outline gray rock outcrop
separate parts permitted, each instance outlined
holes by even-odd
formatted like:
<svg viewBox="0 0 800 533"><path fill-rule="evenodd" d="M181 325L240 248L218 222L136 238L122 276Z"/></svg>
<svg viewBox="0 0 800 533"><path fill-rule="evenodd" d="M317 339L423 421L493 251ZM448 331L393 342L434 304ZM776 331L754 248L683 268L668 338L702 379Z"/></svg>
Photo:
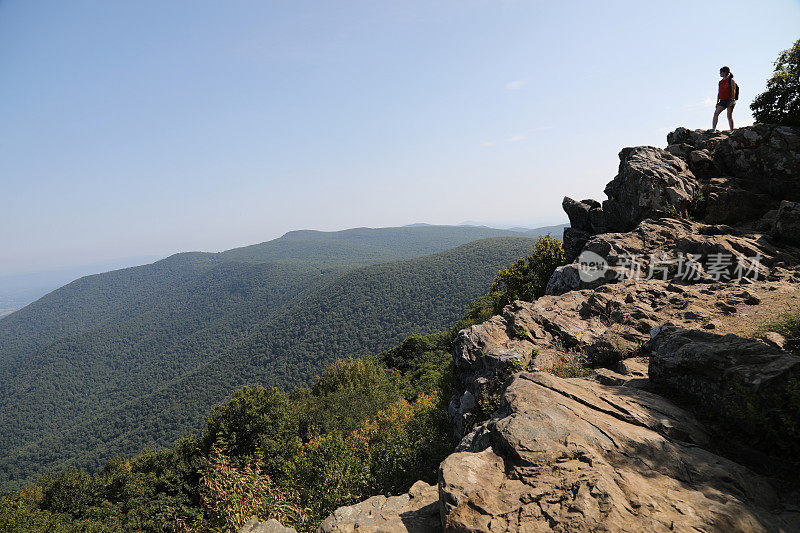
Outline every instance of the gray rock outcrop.
<svg viewBox="0 0 800 533"><path fill-rule="evenodd" d="M604 192L609 197L602 205L605 231L629 231L644 219L662 216L687 214L691 201L699 191L699 184L683 160L662 149L651 147L624 148L620 153L620 165L618 174L606 187Z"/></svg>
<svg viewBox="0 0 800 533"><path fill-rule="evenodd" d="M382 533L386 532L433 533L441 530L439 498L439 492L437 487L418 481L411 488L407 494L392 497L376 496L352 506L339 508L322 523L318 529L318 533Z"/></svg>
<svg viewBox="0 0 800 533"><path fill-rule="evenodd" d="M755 324L800 301L800 129L757 124L730 134L679 129L669 134L667 148L640 147L622 149L618 174L606 188L606 201L564 199L562 205L572 224L563 237L569 264L559 267L548 282L547 294L534 302L513 301L497 316L459 332L452 348L456 385L448 410L458 448L441 463L437 487L418 482L407 495L387 498L381 496L338 510L324 522L321 531L411 531L410 525L433 531L738 531L747 532L800 531L797 456L775 455L797 446L800 417L788 407L800 393L800 357L783 350L790 341L773 331L759 333L764 342L743 336ZM782 448L776 451L756 433L765 427L752 414L764 414L783 426L769 428L769 438L779 435ZM578 258L588 256L605 264L603 275L587 278ZM779 460L783 481L751 457ZM676 277L686 258L694 259L691 278ZM756 257L757 263L741 263L736 259ZM625 274L644 268L639 278ZM732 425L738 432L719 433ZM732 258L721 266L720 256Z"/></svg>
<svg viewBox="0 0 800 533"><path fill-rule="evenodd" d="M624 233L605 233L594 236L584 244L582 251L590 252L603 259L609 267L603 276L590 280L581 279L577 262L559 267L547 283L546 294L559 295L572 290L597 287L602 284L632 278L644 279L648 278L675 279L691 283L706 283L710 281L725 281L742 277L753 279L783 279L796 276L794 267L800 263L800 253L780 247L761 233L743 232L729 226L704 224L682 219L665 218L643 221L632 231Z"/></svg>
<svg viewBox="0 0 800 533"><path fill-rule="evenodd" d="M652 383L664 389L705 414L735 424L740 431L754 434L760 431L759 421L748 415L746 405L757 401L770 409L786 406L786 417L794 417L788 423L800 428L800 413L792 411L789 401L791 384L800 387L800 358L770 344L729 334L724 336L704 331L665 326L657 328L647 346L649 354L649 378ZM800 442L796 450L800 453Z"/></svg>
<svg viewBox="0 0 800 533"><path fill-rule="evenodd" d="M253 515L246 524L239 529L238 533L297 533L295 529L286 527L273 518L263 522Z"/></svg>
<svg viewBox="0 0 800 533"><path fill-rule="evenodd" d="M612 367L635 356L647 346L652 329L665 325L687 328L697 328L713 324L717 320L753 309L757 311L762 301L800 291L800 284L781 281L763 282L745 285L735 283L681 285L662 280L654 279L647 281L628 280L591 289L574 290L558 296L547 295L533 302L516 301L504 309L502 314L459 332L453 346L454 362L457 380L457 390L450 401L449 414L457 440L463 438L477 422L492 415L491 409L496 406L501 388L511 375L524 369L550 370L555 362L571 357L581 358L586 363L602 364Z"/></svg>
<svg viewBox="0 0 800 533"><path fill-rule="evenodd" d="M671 531L675 530L750 531L790 531L800 526L799 516L782 506L777 492L768 482L747 469L705 450L710 437L695 419L663 398L637 389L604 386L584 379L563 379L544 373L523 373L515 376L504 390L501 409L493 419L476 429L460 446L460 451L448 457L440 467L440 495L444 531Z"/></svg>
<svg viewBox="0 0 800 533"><path fill-rule="evenodd" d="M783 201L780 205L775 217L772 234L777 240L791 244L791 245L800 247L800 203Z"/></svg>
<svg viewBox="0 0 800 533"><path fill-rule="evenodd" d="M649 147L626 148L620 152L620 167L617 175L604 190L609 199L600 204L593 200L575 201L566 197L562 205L570 220L571 229L564 234L564 243L567 259L573 261L593 235L609 232L628 232L645 219L690 215L700 222L756 227L766 214L777 210L782 200L800 203L800 128L770 125L757 125L737 130L733 133L715 133L679 128L668 135L668 145L665 150ZM760 229L769 232L772 226Z"/></svg>

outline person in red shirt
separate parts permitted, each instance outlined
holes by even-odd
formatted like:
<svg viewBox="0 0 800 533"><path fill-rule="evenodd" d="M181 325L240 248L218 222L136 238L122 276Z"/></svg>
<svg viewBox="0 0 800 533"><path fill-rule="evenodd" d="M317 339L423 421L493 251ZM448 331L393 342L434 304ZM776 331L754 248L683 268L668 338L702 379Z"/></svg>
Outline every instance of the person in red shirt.
<svg viewBox="0 0 800 533"><path fill-rule="evenodd" d="M729 67L723 66L720 70L721 79L719 83L717 101L712 123L712 127L711 132L715 132L718 121L718 117L723 110L727 109L727 116L730 128L730 132L734 130L734 124L732 114L736 102L735 97L735 89L736 85Z"/></svg>

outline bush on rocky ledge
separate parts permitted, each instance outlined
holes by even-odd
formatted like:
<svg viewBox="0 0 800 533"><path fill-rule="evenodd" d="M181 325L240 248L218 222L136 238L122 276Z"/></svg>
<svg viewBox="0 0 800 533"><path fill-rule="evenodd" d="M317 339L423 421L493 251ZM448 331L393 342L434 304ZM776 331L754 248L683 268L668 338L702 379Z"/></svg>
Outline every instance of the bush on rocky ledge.
<svg viewBox="0 0 800 533"><path fill-rule="evenodd" d="M492 286L492 291L496 296L494 303L494 314L499 314L504 306L516 300L533 301L545 294L547 283L556 268L566 263L562 242L548 235L539 238L531 255L520 259L514 264L498 273Z"/></svg>

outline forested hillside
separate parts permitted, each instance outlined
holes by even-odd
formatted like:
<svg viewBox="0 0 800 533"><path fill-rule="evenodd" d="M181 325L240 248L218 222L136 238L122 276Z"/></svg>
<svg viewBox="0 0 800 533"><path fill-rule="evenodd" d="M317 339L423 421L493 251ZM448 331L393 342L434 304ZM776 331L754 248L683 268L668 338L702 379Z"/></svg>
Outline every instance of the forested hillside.
<svg viewBox="0 0 800 533"><path fill-rule="evenodd" d="M162 293L182 286L204 272L224 262L266 262L338 269L359 265L419 256L446 250L482 238L501 236L522 236L535 237L548 231L559 232L561 227L532 230L527 234L484 227L454 226L421 226L393 228L359 228L335 232L326 232L305 230L289 232L280 238L258 244L216 253L189 252L177 254L152 264L133 267L81 278L47 295L30 305L0 320L0 365L10 358L34 351L54 340L87 331L107 322L119 322L119 316L136 315L140 309L149 307Z"/></svg>
<svg viewBox="0 0 800 533"><path fill-rule="evenodd" d="M130 455L149 445L167 445L180 435L198 428L207 409L244 384L260 382L288 389L306 383L335 357L356 356L386 348L411 333L435 331L455 319L469 300L486 291L497 269L530 250L533 241L522 238L490 239L431 256L362 267L368 251L375 257L409 254L415 249L394 252L369 243L395 231L404 247L411 235L430 235L415 250L450 244L482 228L451 228L421 227L350 231L350 235L298 232L277 240L299 240L294 246L281 242L282 252L269 251L269 243L251 247L252 257L270 257L268 261L243 261L245 248L219 254L182 254L152 265L84 278L48 296L50 303L41 301L21 311L33 314L27 323L14 313L5 331L5 352L0 363L0 482L6 491L43 469L77 465L93 468L114 455ZM330 235L327 251L338 238L350 252L327 253L315 262L309 249ZM50 329L27 343L8 331L22 331L37 321ZM78 319L69 318L72 307L88 308L93 296L100 311L90 309ZM162 287L141 271L149 267L170 283ZM225 254L238 254L233 261Z"/></svg>
<svg viewBox="0 0 800 533"><path fill-rule="evenodd" d="M302 532L312 531L334 508L377 494L394 494L406 490L416 479L435 481L438 464L454 447L447 417L448 400L455 384L450 347L459 329L484 321L512 296L511 287L532 285L537 291L542 272L519 269L519 261L483 285L493 291L450 315L455 317L438 332L408 337L390 349L364 357L339 359L323 370L309 388L297 388L288 393L260 385L244 387L203 415L199 431L162 450L147 450L132 458L113 458L91 475L74 467L40 477L36 483L0 499L0 531L76 532L81 531L167 531L184 532L237 531L250 515L276 518ZM564 260L560 242L545 238L534 241L504 238L483 240L432 256L360 268L331 281L318 299L310 296L286 311L289 315L298 309L330 310L331 319L300 319L303 336L312 338L306 349L324 349L326 340L312 341L331 325L340 323L339 314L346 309L355 310L351 334L380 329L391 312L400 323L432 312L430 307L415 308L413 300L441 290L443 298L431 305L447 307L461 298L452 288L455 281L469 288L495 258L523 244L534 254L527 262L551 271ZM237 352L270 342L271 331L263 331L235 347L228 362L218 361L217 369L235 374L245 369ZM152 411L181 404L180 394L171 396L165 389L163 397L148 397ZM204 390L203 383L196 376L177 379L172 389ZM103 436L90 431L75 438L98 444ZM390 341L376 339L377 346ZM120 420L121 428L132 421ZM434 318L428 325L441 324Z"/></svg>

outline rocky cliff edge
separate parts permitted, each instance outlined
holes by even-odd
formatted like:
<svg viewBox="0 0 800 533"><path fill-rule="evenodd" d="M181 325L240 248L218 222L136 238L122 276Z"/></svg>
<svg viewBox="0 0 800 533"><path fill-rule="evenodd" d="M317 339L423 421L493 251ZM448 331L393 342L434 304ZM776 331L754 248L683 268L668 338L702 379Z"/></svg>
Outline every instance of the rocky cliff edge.
<svg viewBox="0 0 800 533"><path fill-rule="evenodd" d="M563 207L572 222L563 239L569 262L552 275L545 296L534 302L515 302L487 322L461 331L452 348L458 386L448 409L458 449L441 463L437 486L417 482L406 495L375 498L335 511L320 527L320 532L441 531L800 531L800 495L797 491L800 456L800 401L800 358L785 349L786 338L753 327L800 303L800 129L759 124L728 133L711 134L680 128L669 134L667 148L639 147L622 149L618 174L606 187L606 201L564 199Z"/></svg>

